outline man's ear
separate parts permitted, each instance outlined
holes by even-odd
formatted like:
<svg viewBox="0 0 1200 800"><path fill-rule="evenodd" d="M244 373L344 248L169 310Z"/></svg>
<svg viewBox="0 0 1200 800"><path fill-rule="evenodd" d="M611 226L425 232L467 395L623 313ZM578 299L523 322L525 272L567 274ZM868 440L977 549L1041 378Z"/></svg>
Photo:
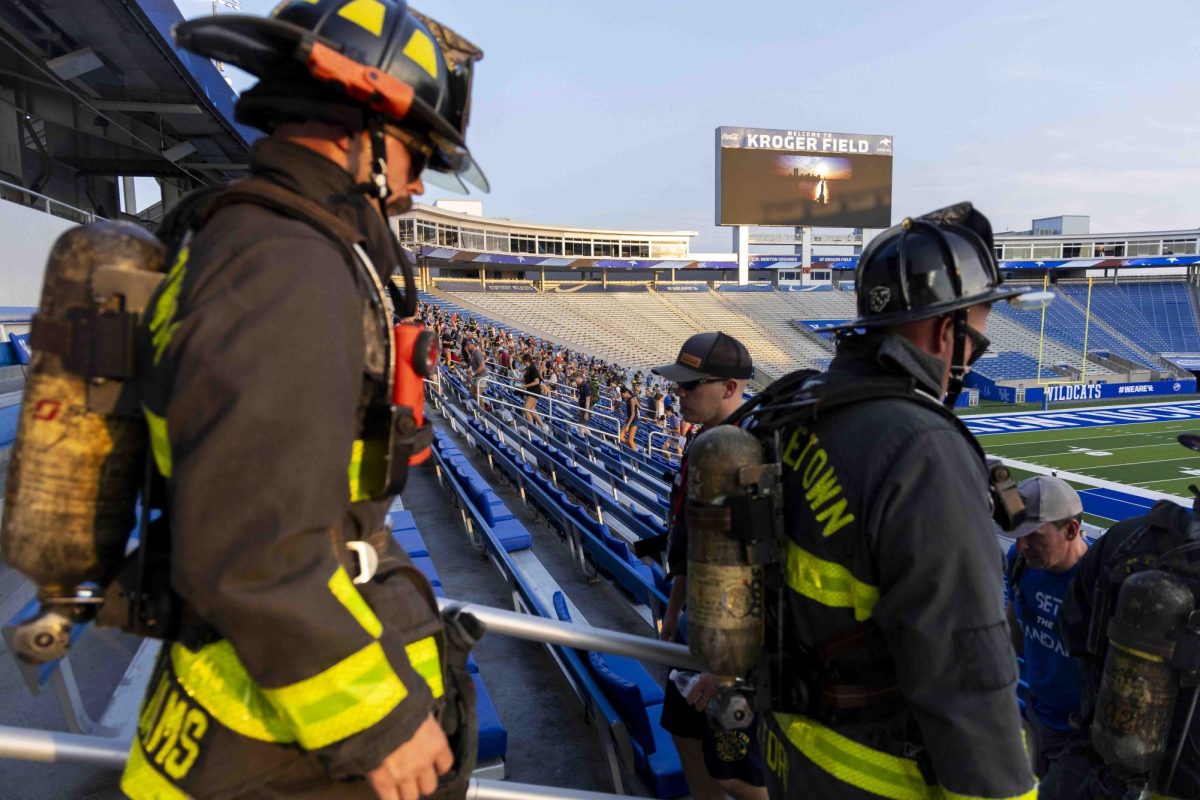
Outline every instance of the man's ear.
<svg viewBox="0 0 1200 800"><path fill-rule="evenodd" d="M953 352L953 315L947 315L936 319L933 327L931 346L935 355Z"/></svg>

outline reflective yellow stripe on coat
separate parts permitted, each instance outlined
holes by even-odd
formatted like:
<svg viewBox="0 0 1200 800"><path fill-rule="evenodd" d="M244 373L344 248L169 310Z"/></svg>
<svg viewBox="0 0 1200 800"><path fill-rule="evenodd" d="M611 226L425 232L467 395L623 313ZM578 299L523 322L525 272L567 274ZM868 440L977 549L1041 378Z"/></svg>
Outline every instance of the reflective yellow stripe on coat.
<svg viewBox="0 0 1200 800"><path fill-rule="evenodd" d="M432 694L435 699L443 696L444 690L441 662L436 637L430 636L410 644L406 646L406 653L412 667L428 684Z"/></svg>
<svg viewBox="0 0 1200 800"><path fill-rule="evenodd" d="M862 622L870 618L879 597L879 588L857 579L844 565L818 558L788 539L786 557L786 581L791 589L808 598L827 607L852 609L856 620Z"/></svg>
<svg viewBox="0 0 1200 800"><path fill-rule="evenodd" d="M816 766L838 780L862 790L892 800L1037 800L1036 783L1028 792L1008 797L990 797L960 794L926 782L915 760L897 756L877 750L840 734L808 717L776 713L775 719L789 742Z"/></svg>
<svg viewBox="0 0 1200 800"><path fill-rule="evenodd" d="M1037 784L1035 783L1034 788L1023 794L1001 798L995 798L980 796L962 794L943 789L941 794L938 797L942 800L1037 800L1038 793Z"/></svg>
<svg viewBox="0 0 1200 800"><path fill-rule="evenodd" d="M960 794L957 792L952 792L948 789L942 789L942 793L936 796L942 800L1038 800L1038 784L1034 782L1033 787L1024 794L1017 794L1011 795L1006 798L985 798L985 796L974 794Z"/></svg>
<svg viewBox="0 0 1200 800"><path fill-rule="evenodd" d="M378 639L384 627L340 565L327 583L330 592L373 640L370 644L315 675L292 684L270 689L260 687L249 675L228 639L209 644L194 653L177 644L171 647L172 668L180 684L195 701L224 726L247 738L276 743L298 743L307 750L322 747L365 730L385 718L409 693L393 669ZM439 654L433 636L408 645L407 652L415 670L429 683L435 698L443 694Z"/></svg>
<svg viewBox="0 0 1200 800"><path fill-rule="evenodd" d="M220 723L241 736L265 742L286 743L294 742L296 737L288 721L269 703L248 673L228 640L219 640L193 652L179 644L172 644L170 654L173 670L179 683L191 698Z"/></svg>
<svg viewBox="0 0 1200 800"><path fill-rule="evenodd" d="M289 720L300 745L306 749L315 749L326 746L377 724L408 695L408 691L393 670L380 643L376 641L314 676L283 687L261 690L263 694L280 713Z"/></svg>
<svg viewBox="0 0 1200 800"><path fill-rule="evenodd" d="M934 800L940 796L939 788L926 783L915 761L881 752L846 737L805 716L776 713L775 718L790 743L819 768L841 781L868 792L893 800Z"/></svg>

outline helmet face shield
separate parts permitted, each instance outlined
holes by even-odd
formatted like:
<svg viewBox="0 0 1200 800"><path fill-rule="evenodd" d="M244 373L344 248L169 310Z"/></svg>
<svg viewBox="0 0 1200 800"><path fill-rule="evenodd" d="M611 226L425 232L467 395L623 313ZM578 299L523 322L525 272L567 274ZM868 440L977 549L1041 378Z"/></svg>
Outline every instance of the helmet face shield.
<svg viewBox="0 0 1200 800"><path fill-rule="evenodd" d="M430 137L434 145L434 154L423 177L432 184L451 191L469 193L468 184L483 192L488 192L490 188L486 177L475 163L470 153L465 147L456 145L433 133Z"/></svg>

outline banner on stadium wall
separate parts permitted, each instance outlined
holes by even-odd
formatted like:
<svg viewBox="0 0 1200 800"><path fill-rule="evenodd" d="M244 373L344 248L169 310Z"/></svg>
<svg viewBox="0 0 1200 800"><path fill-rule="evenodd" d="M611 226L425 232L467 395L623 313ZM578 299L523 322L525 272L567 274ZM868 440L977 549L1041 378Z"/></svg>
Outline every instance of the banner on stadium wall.
<svg viewBox="0 0 1200 800"><path fill-rule="evenodd" d="M488 283L486 288L488 292L511 293L536 293L535 287L529 284L507 283Z"/></svg>
<svg viewBox="0 0 1200 800"><path fill-rule="evenodd" d="M1200 263L1200 256L1164 256L1160 257L1125 258L1086 258L1064 259L1010 260L999 261L999 267L1003 270L1035 270L1040 271L1062 269L1122 269L1144 267L1182 267Z"/></svg>
<svg viewBox="0 0 1200 800"><path fill-rule="evenodd" d="M668 283L659 283L657 287L657 291L662 292L708 292L708 287L706 283L697 284L693 283L674 284Z"/></svg>
<svg viewBox="0 0 1200 800"><path fill-rule="evenodd" d="M750 255L749 260L749 269L754 270L768 269L801 271L803 265L800 256L793 255ZM860 256L851 255L839 256L813 255L810 260L812 269L836 269L850 271L855 270Z"/></svg>
<svg viewBox="0 0 1200 800"><path fill-rule="evenodd" d="M798 323L815 332L819 333L830 326L841 325L851 321L846 319L822 319L820 320L794 320Z"/></svg>
<svg viewBox="0 0 1200 800"><path fill-rule="evenodd" d="M1197 392L1197 382L1195 378L1134 383L1103 383L1040 385L1031 382L1023 387L1023 402L1029 403L1042 402L1045 398L1050 403L1084 402L1093 400L1153 397L1193 394ZM1018 387L998 385L993 381L975 373L969 373L966 385L979 390L981 399L1014 404L1018 401Z"/></svg>
<svg viewBox="0 0 1200 800"><path fill-rule="evenodd" d="M1170 395L1193 394L1197 392L1197 382L1195 378L1134 383L1108 383L1052 385L1041 387L1044 391L1046 399L1051 403L1062 402L1072 402L1103 399ZM1027 400L1031 399L1026 391Z"/></svg>
<svg viewBox="0 0 1200 800"><path fill-rule="evenodd" d="M1010 403L1015 402L1015 390L1008 387L999 387L993 380L975 372L969 372L964 379L964 387L978 391L981 400L985 400Z"/></svg>

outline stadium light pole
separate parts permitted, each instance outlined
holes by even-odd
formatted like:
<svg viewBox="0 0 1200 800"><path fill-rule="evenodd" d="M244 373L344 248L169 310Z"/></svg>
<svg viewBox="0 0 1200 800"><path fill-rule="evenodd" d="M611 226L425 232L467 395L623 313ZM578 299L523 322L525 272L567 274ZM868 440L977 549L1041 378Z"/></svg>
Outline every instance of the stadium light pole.
<svg viewBox="0 0 1200 800"><path fill-rule="evenodd" d="M1093 277L1089 275L1088 282L1088 291L1085 312L1085 326L1083 342L1083 361L1081 373L1081 383L1086 384L1087 360L1088 339L1090 328L1090 309L1092 293Z"/></svg>

